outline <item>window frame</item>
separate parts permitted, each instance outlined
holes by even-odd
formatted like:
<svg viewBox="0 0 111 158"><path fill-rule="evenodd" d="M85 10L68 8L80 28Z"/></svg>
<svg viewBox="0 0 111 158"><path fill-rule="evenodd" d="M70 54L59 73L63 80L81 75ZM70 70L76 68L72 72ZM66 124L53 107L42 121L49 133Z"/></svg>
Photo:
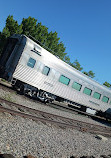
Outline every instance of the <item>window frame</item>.
<svg viewBox="0 0 111 158"><path fill-rule="evenodd" d="M47 76L49 75L50 69L48 66L44 66L42 71L42 75L43 74ZM45 68L49 68L48 69L47 73L45 73Z"/></svg>
<svg viewBox="0 0 111 158"><path fill-rule="evenodd" d="M107 103L109 102L109 98L105 96L102 97L102 102ZM103 98L108 99L107 102L103 100Z"/></svg>
<svg viewBox="0 0 111 158"><path fill-rule="evenodd" d="M28 59L27 66L31 68L34 68L35 65L36 64L36 60L34 58L31 57ZM31 61L30 60L33 60L34 61L34 63L31 63ZM33 64L33 65L32 64ZM32 65L32 66L31 66Z"/></svg>
<svg viewBox="0 0 111 158"><path fill-rule="evenodd" d="M91 96L92 92L92 89L85 87L83 91L83 93L89 96ZM85 89L88 90L90 90L90 94L86 93L85 90Z"/></svg>
<svg viewBox="0 0 111 158"><path fill-rule="evenodd" d="M94 92L93 95L93 97L96 99L100 100L101 98L101 94L97 92ZM99 98L98 98L94 96L95 94L99 94Z"/></svg>
<svg viewBox="0 0 111 158"><path fill-rule="evenodd" d="M71 79L70 79L67 77L63 75L60 75L59 80L59 82L63 84L68 86L70 82ZM69 80L67 84L64 84L66 83L61 81L61 77L62 77Z"/></svg>
<svg viewBox="0 0 111 158"><path fill-rule="evenodd" d="M73 82L72 87L74 89L78 91L81 91L82 87L82 85L81 84L77 82ZM79 88L78 90L78 87L76 89L76 86L81 86ZM74 86L75 83L77 85Z"/></svg>

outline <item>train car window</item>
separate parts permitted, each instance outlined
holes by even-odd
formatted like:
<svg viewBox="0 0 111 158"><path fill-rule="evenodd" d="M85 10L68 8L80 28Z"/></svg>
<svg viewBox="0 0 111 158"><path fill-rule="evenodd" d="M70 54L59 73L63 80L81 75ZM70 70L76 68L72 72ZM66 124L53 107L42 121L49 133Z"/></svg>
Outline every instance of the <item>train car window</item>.
<svg viewBox="0 0 111 158"><path fill-rule="evenodd" d="M96 92L94 92L93 97L97 99L100 99L101 96L102 95Z"/></svg>
<svg viewBox="0 0 111 158"><path fill-rule="evenodd" d="M92 91L92 90L86 87L85 86L83 93L88 94L86 95L91 95Z"/></svg>
<svg viewBox="0 0 111 158"><path fill-rule="evenodd" d="M108 97L104 96L103 95L102 101L106 103L108 103L109 99Z"/></svg>
<svg viewBox="0 0 111 158"><path fill-rule="evenodd" d="M79 91L81 90L82 85L76 82L74 82L72 86L72 88L73 88Z"/></svg>
<svg viewBox="0 0 111 158"><path fill-rule="evenodd" d="M66 85L69 85L70 81L70 79L62 75L61 75L59 79L59 83L60 82Z"/></svg>
<svg viewBox="0 0 111 158"><path fill-rule="evenodd" d="M50 69L50 68L46 66L43 68L43 72L42 73L47 76L48 76Z"/></svg>
<svg viewBox="0 0 111 158"><path fill-rule="evenodd" d="M28 61L27 66L31 67L32 68L35 66L36 60L30 57Z"/></svg>

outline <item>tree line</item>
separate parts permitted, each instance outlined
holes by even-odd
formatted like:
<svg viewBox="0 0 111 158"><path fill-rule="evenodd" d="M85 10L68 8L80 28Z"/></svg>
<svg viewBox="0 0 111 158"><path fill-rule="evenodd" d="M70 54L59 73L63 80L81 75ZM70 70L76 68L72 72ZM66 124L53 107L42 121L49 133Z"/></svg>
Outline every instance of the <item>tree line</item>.
<svg viewBox="0 0 111 158"><path fill-rule="evenodd" d="M85 71L83 71L83 67L81 67L81 66L77 59L73 62L72 63L69 56L65 51L66 49L63 43L58 36L58 34L55 30L55 32L49 32L47 27L43 25L42 24L41 22L37 22L37 19L33 18L29 16L28 18L23 18L21 23L20 26L16 20L15 21L12 15L9 15L6 20L6 24L2 31L1 33L0 31L0 53L1 55L4 46L8 37L14 34L25 34L27 36L31 35L33 37L42 44L42 47L48 48L48 51L50 48L50 52L55 55L59 57L62 60L76 69L80 71L86 75L92 78L96 77L95 76L95 73L91 70L87 72ZM111 85L107 82L103 83L105 86L110 87Z"/></svg>

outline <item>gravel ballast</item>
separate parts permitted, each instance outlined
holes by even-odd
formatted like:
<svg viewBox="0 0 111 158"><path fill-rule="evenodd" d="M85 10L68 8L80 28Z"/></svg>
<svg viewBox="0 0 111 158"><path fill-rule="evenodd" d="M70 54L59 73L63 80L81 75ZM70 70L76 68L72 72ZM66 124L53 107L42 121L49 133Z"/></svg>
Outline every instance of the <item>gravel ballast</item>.
<svg viewBox="0 0 111 158"><path fill-rule="evenodd" d="M35 156L37 156L41 158L46 157L46 156L50 158L70 158L71 155L75 155L79 156L86 155L92 155L96 157L98 157L101 155L106 155L111 154L111 138L105 141L103 140L97 139L95 135L93 135L86 133L78 132L77 130L66 128L67 129L62 129L59 127L48 124L44 124L40 122L36 122L29 119L25 119L20 117L9 115L11 114L4 113L0 113L0 143L0 152L5 153L9 153L17 157L21 157L30 153L31 154Z"/></svg>

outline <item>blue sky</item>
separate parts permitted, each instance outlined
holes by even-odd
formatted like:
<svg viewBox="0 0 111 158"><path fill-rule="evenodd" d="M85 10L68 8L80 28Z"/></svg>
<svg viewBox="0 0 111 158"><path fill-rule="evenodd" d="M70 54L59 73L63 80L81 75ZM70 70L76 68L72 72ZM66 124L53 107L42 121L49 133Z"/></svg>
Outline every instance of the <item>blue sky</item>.
<svg viewBox="0 0 111 158"><path fill-rule="evenodd" d="M0 0L0 32L3 28L5 26L5 22L8 15L13 15L14 19L18 21L19 25L21 23L23 18L28 18L29 16L33 17L39 21L37 22L42 22L42 24L49 28L49 31L57 32L60 39L64 44L66 48L66 52L69 56L72 63L76 58L83 68L84 71L92 70L95 74L95 80L102 84L106 81L111 83L111 67L110 69L111 63L111 0L55 0L16 0Z"/></svg>

